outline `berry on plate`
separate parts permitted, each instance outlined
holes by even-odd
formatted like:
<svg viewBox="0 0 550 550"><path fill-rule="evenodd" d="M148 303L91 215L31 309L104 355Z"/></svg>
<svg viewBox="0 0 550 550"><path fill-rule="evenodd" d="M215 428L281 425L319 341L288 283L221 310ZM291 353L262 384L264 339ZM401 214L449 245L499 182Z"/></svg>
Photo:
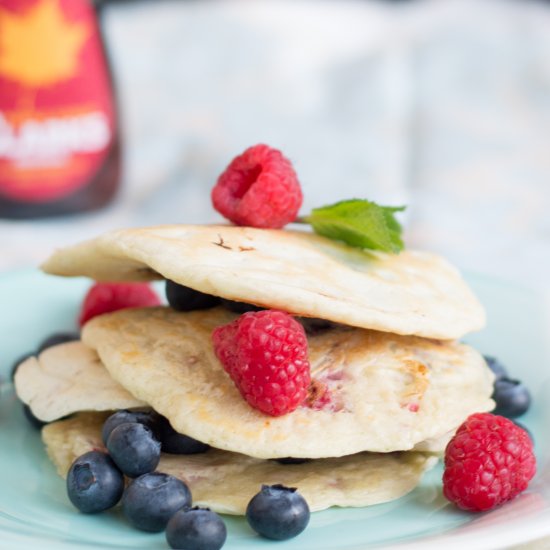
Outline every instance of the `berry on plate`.
<svg viewBox="0 0 550 550"><path fill-rule="evenodd" d="M445 497L462 509L470 511L487 511L514 498L527 488L536 471L536 461L533 450L533 444L527 432L506 418L488 413L478 413L470 416L459 428L447 447L445 453L445 468L443 476L443 490Z"/></svg>
<svg viewBox="0 0 550 550"><path fill-rule="evenodd" d="M115 463L123 473L130 477L134 478L146 473L152 472L158 465L160 458L160 442L155 438L151 429L140 423L123 423L113 429L108 437L106 445L110 455Z"/></svg>
<svg viewBox="0 0 550 550"><path fill-rule="evenodd" d="M158 472L153 472L141 476L132 481L124 492L122 499L122 510L125 516L134 527L141 530L151 532L159 532L165 529L168 521L178 509L191 506L191 494L186 484L180 480L170 475Z"/></svg>
<svg viewBox="0 0 550 550"><path fill-rule="evenodd" d="M303 200L300 183L290 162L280 151L262 144L251 147L235 158L220 176L212 192L212 200L215 209L225 217L238 225L262 228L280 228L296 219Z"/></svg>
<svg viewBox="0 0 550 550"><path fill-rule="evenodd" d="M247 303L243 302L230 300L226 299L221 299L221 305L226 309L235 313L242 314L251 311L259 311L263 309L262 307Z"/></svg>
<svg viewBox="0 0 550 550"><path fill-rule="evenodd" d="M174 282L170 280L166 280L165 291L166 297L169 305L177 311L189 311L213 308L221 302L218 297L204 293Z"/></svg>
<svg viewBox="0 0 550 550"><path fill-rule="evenodd" d="M86 294L79 317L79 325L82 326L88 321L94 317L99 315L116 311L122 309L134 307L148 307L160 305L160 299L148 283L95 283Z"/></svg>
<svg viewBox="0 0 550 550"><path fill-rule="evenodd" d="M85 513L98 513L113 507L117 504L123 494L124 484L123 475L106 453L98 451L90 451L77 458L70 467L66 482L68 497L76 508Z"/></svg>
<svg viewBox="0 0 550 550"><path fill-rule="evenodd" d="M529 391L525 385L519 381L510 378L507 368L496 358L492 356L484 356L486 363L495 375L494 389L492 397L496 404L496 408L492 413L510 418L516 418L527 412L531 404L531 396Z"/></svg>
<svg viewBox="0 0 550 550"><path fill-rule="evenodd" d="M166 539L171 548L175 549L194 550L219 550L224 545L227 535L226 527L223 521L219 515L207 509L203 509L195 507L190 509L182 509L176 512L169 521L166 530Z"/></svg>
<svg viewBox="0 0 550 550"><path fill-rule="evenodd" d="M496 380L494 386L494 391L492 397L496 404L494 413L509 418L515 418L521 416L529 409L531 402L530 392L524 384L516 380L513 380L506 377L501 377Z"/></svg>
<svg viewBox="0 0 550 550"><path fill-rule="evenodd" d="M247 312L234 321L215 329L212 336L216 355L242 395L251 406L269 415L278 416L294 411L305 399L310 381L310 368L308 357L307 340L303 326L287 313L274 310L265 310L257 312Z"/></svg>
<svg viewBox="0 0 550 550"><path fill-rule="evenodd" d="M484 358L488 366L494 374L497 380L508 377L508 370L497 358L492 356L484 355Z"/></svg>
<svg viewBox="0 0 550 550"><path fill-rule="evenodd" d="M246 512L246 518L250 526L263 537L275 540L284 540L295 537L307 527L310 517L309 507L305 499L293 488L289 488L282 485L275 485L271 486L263 485L260 492L255 495L248 504Z"/></svg>
<svg viewBox="0 0 550 550"><path fill-rule="evenodd" d="M157 436L161 443L161 450L166 453L173 454L198 454L206 452L210 449L209 445L180 433L173 429L168 420L161 416L157 425Z"/></svg>
<svg viewBox="0 0 550 550"><path fill-rule="evenodd" d="M285 458L273 459L280 464L285 465L296 465L306 463L311 461L311 459L306 458L284 457Z"/></svg>
<svg viewBox="0 0 550 550"><path fill-rule="evenodd" d="M106 445L111 432L120 425L126 423L136 423L143 424L151 430L156 437L157 435L158 425L160 421L160 417L156 412L151 411L128 410L124 409L115 412L106 419L102 427L102 439L105 445Z"/></svg>

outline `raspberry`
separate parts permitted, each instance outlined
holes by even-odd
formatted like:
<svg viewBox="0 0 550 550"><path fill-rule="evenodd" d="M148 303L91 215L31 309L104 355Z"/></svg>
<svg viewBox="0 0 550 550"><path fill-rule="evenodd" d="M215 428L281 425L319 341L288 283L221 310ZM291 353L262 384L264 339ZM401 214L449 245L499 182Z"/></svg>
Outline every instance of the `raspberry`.
<svg viewBox="0 0 550 550"><path fill-rule="evenodd" d="M79 325L82 326L89 320L94 317L102 314L132 307L147 307L160 305L160 299L148 283L95 283L88 291L83 302L79 318Z"/></svg>
<svg viewBox="0 0 550 550"><path fill-rule="evenodd" d="M526 489L536 470L536 461L533 451L533 444L527 432L506 418L488 413L478 413L472 415L463 423L447 446L445 453L445 469L443 477L443 490L445 497L462 509L472 511L484 511L489 510L513 498Z"/></svg>
<svg viewBox="0 0 550 550"><path fill-rule="evenodd" d="M264 228L280 228L295 220L303 200L301 188L295 172L289 160L284 157L281 152L266 145L261 144L249 148L233 160L221 175L212 191L212 200L215 209L237 225Z"/></svg>
<svg viewBox="0 0 550 550"><path fill-rule="evenodd" d="M303 326L287 313L274 310L264 310L257 312L247 312L229 324L216 328L212 335L215 353L243 396L252 407L272 416L279 416L295 410L305 399L310 381L310 369L307 354L307 340Z"/></svg>

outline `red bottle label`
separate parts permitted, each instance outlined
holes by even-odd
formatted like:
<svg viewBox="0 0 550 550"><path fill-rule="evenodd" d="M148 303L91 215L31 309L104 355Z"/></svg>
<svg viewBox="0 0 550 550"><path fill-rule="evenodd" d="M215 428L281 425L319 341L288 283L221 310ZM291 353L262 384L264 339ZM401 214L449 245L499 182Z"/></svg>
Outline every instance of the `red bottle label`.
<svg viewBox="0 0 550 550"><path fill-rule="evenodd" d="M113 140L115 120L111 84L95 11L88 0L0 0L0 195L22 202L42 202L55 200L70 194L90 181L104 162Z"/></svg>

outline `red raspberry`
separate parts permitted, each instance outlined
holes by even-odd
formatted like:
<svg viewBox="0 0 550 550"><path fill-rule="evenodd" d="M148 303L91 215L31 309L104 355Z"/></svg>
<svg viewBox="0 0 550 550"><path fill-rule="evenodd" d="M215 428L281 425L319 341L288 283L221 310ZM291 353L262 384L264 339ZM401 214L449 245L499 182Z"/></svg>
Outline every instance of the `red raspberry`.
<svg viewBox="0 0 550 550"><path fill-rule="evenodd" d="M307 353L307 340L303 326L287 313L274 310L245 313L233 322L215 329L212 335L215 353L243 396L252 407L272 416L279 416L295 410L305 399L310 381L310 368Z"/></svg>
<svg viewBox="0 0 550 550"><path fill-rule="evenodd" d="M472 415L463 423L447 446L445 453L445 469L443 477L443 490L445 497L462 509L472 511L486 511L512 499L527 488L536 471L536 461L533 450L533 444L527 432L506 418L488 413L478 413Z"/></svg>
<svg viewBox="0 0 550 550"><path fill-rule="evenodd" d="M295 220L303 200L301 188L295 172L289 160L284 157L281 152L266 145L261 144L249 148L233 160L221 175L212 191L212 200L215 209L237 225L264 228L280 228Z"/></svg>
<svg viewBox="0 0 550 550"><path fill-rule="evenodd" d="M147 307L160 305L160 299L148 283L95 283L88 291L83 302L79 318L79 325L82 326L89 320L94 317L102 314L133 307Z"/></svg>

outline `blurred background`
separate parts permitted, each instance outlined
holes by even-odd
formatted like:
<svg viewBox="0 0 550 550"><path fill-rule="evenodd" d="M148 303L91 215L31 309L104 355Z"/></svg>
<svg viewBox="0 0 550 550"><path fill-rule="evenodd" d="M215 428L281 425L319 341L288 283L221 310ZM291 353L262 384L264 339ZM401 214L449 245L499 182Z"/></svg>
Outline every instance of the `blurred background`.
<svg viewBox="0 0 550 550"><path fill-rule="evenodd" d="M389 205L408 204L404 219L408 246L441 252L463 269L547 289L550 267L550 2L521 0L423 0L395 1L341 0L158 0L106 2L100 15L105 41L111 59L118 98L123 167L122 185L115 199L99 212L41 220L0 220L0 270L37 265L56 247L123 226L183 222L210 222L222 220L211 206L209 191L228 162L249 145L264 142L281 149L294 163L305 192L304 210L346 198L367 198Z"/></svg>

